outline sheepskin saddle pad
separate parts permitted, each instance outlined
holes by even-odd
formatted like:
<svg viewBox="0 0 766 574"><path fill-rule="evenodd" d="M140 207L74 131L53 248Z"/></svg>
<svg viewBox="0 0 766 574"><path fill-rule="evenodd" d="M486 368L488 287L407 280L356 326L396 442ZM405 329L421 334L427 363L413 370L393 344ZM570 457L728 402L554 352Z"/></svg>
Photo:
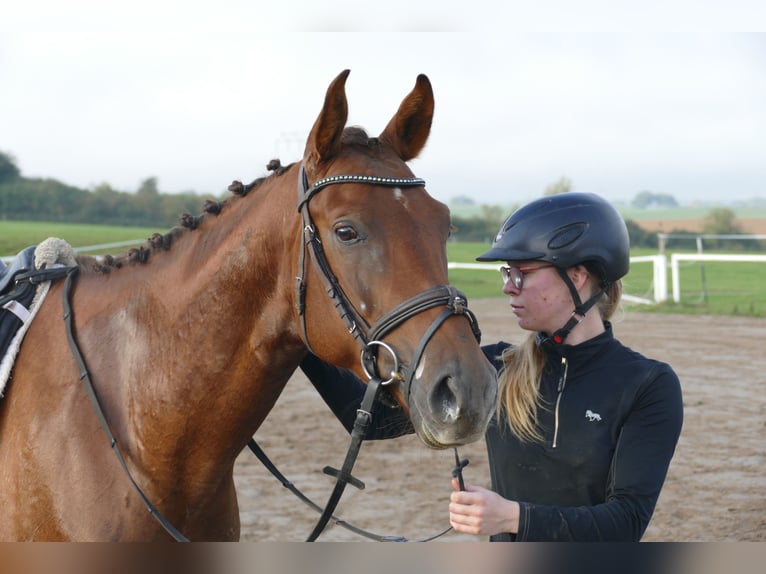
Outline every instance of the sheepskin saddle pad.
<svg viewBox="0 0 766 574"><path fill-rule="evenodd" d="M0 263L0 397L11 372L13 363L20 348L21 342L44 299L52 282L65 276L69 269L76 266L75 253L71 246L63 240L56 238L48 238L38 245L25 248L8 264Z"/></svg>

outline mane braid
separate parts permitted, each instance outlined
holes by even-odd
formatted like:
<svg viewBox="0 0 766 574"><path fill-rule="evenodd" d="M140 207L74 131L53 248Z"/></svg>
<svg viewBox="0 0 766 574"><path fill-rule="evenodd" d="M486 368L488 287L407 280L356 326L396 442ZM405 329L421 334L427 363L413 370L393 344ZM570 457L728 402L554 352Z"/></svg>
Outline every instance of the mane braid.
<svg viewBox="0 0 766 574"><path fill-rule="evenodd" d="M181 226L191 230L195 230L199 225L201 221L201 216L193 216L187 212L182 214L179 218L179 223Z"/></svg>
<svg viewBox="0 0 766 574"><path fill-rule="evenodd" d="M257 178L248 184L243 184L241 180L235 180L228 186L228 190L233 194L240 197L244 197L251 191L257 188L267 180L270 176ZM291 168L294 162L289 164L286 166L282 166L281 161L278 159L272 159L267 165L267 170L273 172L273 176L280 176Z"/></svg>
<svg viewBox="0 0 766 574"><path fill-rule="evenodd" d="M228 200L216 201L207 198L202 207L202 213L196 216L186 212L179 216L178 224L165 234L157 233L152 234L147 240L147 244L129 250L121 256L106 255L100 258L87 255L77 256L77 262L84 269L89 269L96 273L107 274L113 270L123 268L126 263L133 264L142 264L147 263L152 253L159 251L169 251L176 239L182 235L198 228L206 215L218 216L228 203ZM279 159L272 159L266 166L268 171L273 172L270 176L257 178L247 185L236 179L227 189L234 195L242 198L258 187L271 176L280 176L290 169L294 163L283 166Z"/></svg>
<svg viewBox="0 0 766 574"><path fill-rule="evenodd" d="M218 215L226 204L226 200L218 202L211 200L206 200L202 208L204 213L209 213L214 215Z"/></svg>

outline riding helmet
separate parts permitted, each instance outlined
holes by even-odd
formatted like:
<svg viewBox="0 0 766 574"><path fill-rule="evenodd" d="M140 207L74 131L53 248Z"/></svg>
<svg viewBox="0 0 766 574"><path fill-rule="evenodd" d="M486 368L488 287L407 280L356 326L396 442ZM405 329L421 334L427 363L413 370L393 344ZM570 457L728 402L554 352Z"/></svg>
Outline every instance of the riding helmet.
<svg viewBox="0 0 766 574"><path fill-rule="evenodd" d="M612 205L595 193L567 192L537 199L521 207L509 216L498 233L491 249L477 257L477 261L505 261L540 260L548 262L561 269L583 264L596 272L605 283L612 283L627 274L629 267L629 236L624 220Z"/></svg>

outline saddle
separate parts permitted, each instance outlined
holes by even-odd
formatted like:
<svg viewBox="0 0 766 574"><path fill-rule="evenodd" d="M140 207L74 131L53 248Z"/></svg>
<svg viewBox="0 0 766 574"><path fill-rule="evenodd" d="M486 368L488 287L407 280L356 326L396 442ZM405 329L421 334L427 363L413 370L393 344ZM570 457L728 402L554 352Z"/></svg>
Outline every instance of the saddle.
<svg viewBox="0 0 766 574"><path fill-rule="evenodd" d="M28 310L36 292L36 286L30 281L17 280L17 277L24 276L35 269L34 262L35 245L24 249L7 265L0 261L0 357L4 356L13 337L28 316Z"/></svg>
<svg viewBox="0 0 766 574"><path fill-rule="evenodd" d="M50 237L37 246L31 246L21 250L8 265L0 261L0 366L0 394L4 386L5 379L9 374L10 364L18 351L23 335L22 328L26 329L34 316L36 307L43 302L38 294L41 284L63 278L71 267L76 265L73 249L65 241ZM9 353L9 348L14 345L13 352ZM5 357L11 353L14 357Z"/></svg>

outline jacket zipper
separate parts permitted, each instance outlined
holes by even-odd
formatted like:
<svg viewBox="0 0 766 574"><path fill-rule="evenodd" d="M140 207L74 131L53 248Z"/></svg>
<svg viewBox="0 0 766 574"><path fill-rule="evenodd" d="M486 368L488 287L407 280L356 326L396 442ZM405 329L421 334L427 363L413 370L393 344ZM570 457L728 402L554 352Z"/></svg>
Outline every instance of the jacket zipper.
<svg viewBox="0 0 766 574"><path fill-rule="evenodd" d="M563 370L558 382L557 391L557 398L555 406L554 419L554 434L552 448L556 448L559 426L559 406L561 398L566 382L568 367L568 362L566 358L562 356L561 363Z"/></svg>

